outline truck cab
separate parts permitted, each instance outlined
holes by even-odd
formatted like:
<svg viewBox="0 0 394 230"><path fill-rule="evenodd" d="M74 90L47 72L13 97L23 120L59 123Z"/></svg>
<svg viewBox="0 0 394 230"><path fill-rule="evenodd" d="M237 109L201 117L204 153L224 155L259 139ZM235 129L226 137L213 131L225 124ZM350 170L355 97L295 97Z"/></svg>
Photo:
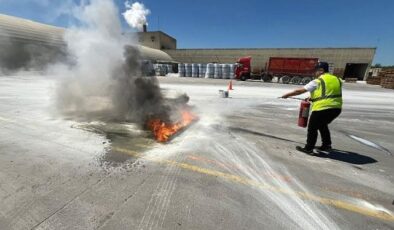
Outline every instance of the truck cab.
<svg viewBox="0 0 394 230"><path fill-rule="evenodd" d="M252 57L248 56L250 57L243 57L239 59L236 63L235 72L235 79L241 80L244 81L249 78L250 78L251 72L251 61Z"/></svg>

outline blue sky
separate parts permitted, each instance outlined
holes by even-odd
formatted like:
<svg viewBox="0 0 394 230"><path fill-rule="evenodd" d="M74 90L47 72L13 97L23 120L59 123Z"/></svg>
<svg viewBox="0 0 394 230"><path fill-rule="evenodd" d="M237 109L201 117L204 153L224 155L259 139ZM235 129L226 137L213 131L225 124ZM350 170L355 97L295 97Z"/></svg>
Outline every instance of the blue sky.
<svg viewBox="0 0 394 230"><path fill-rule="evenodd" d="M150 31L160 29L178 39L178 48L244 48L331 47L378 47L374 62L394 66L394 0L388 0L279 0L246 0L242 1L226 0L145 0L141 2L152 11L148 18ZM0 0L0 13L12 15L30 19L49 24L66 27L70 25L70 19L62 13L68 7L67 3L79 0ZM123 0L115 0L122 13L125 9ZM129 30L125 23L123 23L125 30Z"/></svg>

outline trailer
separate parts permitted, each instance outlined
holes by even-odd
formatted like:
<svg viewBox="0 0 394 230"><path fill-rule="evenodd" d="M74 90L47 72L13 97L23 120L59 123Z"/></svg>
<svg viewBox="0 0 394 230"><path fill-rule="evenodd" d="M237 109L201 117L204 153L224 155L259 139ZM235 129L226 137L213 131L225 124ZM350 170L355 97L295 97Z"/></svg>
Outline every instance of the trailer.
<svg viewBox="0 0 394 230"><path fill-rule="evenodd" d="M257 71L252 71L253 67L251 63L252 63L252 57L242 57L237 61L236 65L235 74L235 78L244 81L248 79L257 79L262 80L265 82L272 82L273 79L277 79L277 81L286 84L306 84L310 82L313 78L315 73L315 68L318 62L318 58L304 58L282 57L271 57L267 63L265 68Z"/></svg>

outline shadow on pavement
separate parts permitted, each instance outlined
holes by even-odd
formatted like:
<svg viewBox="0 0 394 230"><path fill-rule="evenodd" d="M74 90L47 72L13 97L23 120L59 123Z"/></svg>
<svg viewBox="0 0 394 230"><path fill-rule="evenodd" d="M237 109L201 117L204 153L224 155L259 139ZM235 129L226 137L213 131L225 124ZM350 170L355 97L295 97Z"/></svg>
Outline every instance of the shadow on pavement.
<svg viewBox="0 0 394 230"><path fill-rule="evenodd" d="M326 158L336 160L348 163L360 165L368 164L378 162L375 159L368 156L365 156L357 153L340 150L334 149L329 153L319 152L319 154L315 157Z"/></svg>
<svg viewBox="0 0 394 230"><path fill-rule="evenodd" d="M314 156L317 156L315 157L326 158L336 160L344 162L353 164L360 165L375 163L378 161L368 156L360 155L362 154L352 152L334 149L329 153L323 152L319 152L319 154ZM303 146L303 143L280 137L275 136L268 134L255 131L247 129L236 127L229 127L229 131L230 130L234 132L241 132L251 134L253 135L266 137L293 143L302 144Z"/></svg>
<svg viewBox="0 0 394 230"><path fill-rule="evenodd" d="M304 145L303 144L305 143L302 143L288 139L271 135L269 134L259 132L247 129L236 127L229 127L230 130L236 132L241 132L251 134L253 135L266 137L270 138L284 141L289 142L300 144Z"/></svg>

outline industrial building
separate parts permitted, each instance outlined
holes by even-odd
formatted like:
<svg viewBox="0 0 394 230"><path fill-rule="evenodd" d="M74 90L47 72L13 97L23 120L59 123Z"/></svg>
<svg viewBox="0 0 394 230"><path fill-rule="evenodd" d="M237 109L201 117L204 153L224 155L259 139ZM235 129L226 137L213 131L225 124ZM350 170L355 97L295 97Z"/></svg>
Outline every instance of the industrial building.
<svg viewBox="0 0 394 230"><path fill-rule="evenodd" d="M230 63L235 62L238 58L246 56L251 56L255 66L260 70L265 67L266 64L270 57L307 57L318 58L322 61L330 63L334 68L333 72L338 76L345 78L357 78L360 80L365 80L367 71L371 66L376 48L257 48L255 49L187 49L165 50L175 61L186 63L208 63L212 62L225 63Z"/></svg>
<svg viewBox="0 0 394 230"><path fill-rule="evenodd" d="M373 61L373 59L377 48L371 47L361 48L357 47L343 48L261 48L207 49L177 49L176 39L160 31L153 32L139 32L139 40L142 45L154 48L161 49L170 55L176 61L182 63L235 63L240 57L251 56L253 61L253 66L257 67L255 71L259 71L264 68L270 57L297 57L318 58L322 61L330 63L333 67L333 72L338 76L345 78L357 78L360 80L365 80L369 69Z"/></svg>
<svg viewBox="0 0 394 230"><path fill-rule="evenodd" d="M169 35L161 31L147 31L147 26L145 25L144 24L143 31L138 33L138 40L141 45L156 49L166 50L170 49L173 50L177 49L177 40Z"/></svg>
<svg viewBox="0 0 394 230"><path fill-rule="evenodd" d="M365 80L377 49L373 47L358 48L360 47L342 48L260 48L218 49L177 49L177 40L169 35L161 31L147 31L145 26L143 31L138 33L138 39L141 45L141 52L145 58L158 62L201 63L234 63L241 57L248 56L252 57L255 72L265 68L265 66L270 57L297 57L318 58L323 61L329 62L333 67L333 72L337 75L344 78L356 78L360 80ZM0 67L3 69L38 68L43 68L46 64L58 61L63 59L67 56L65 44L63 38L66 29L39 23L24 19L0 14L0 48L2 51L0 54Z"/></svg>

